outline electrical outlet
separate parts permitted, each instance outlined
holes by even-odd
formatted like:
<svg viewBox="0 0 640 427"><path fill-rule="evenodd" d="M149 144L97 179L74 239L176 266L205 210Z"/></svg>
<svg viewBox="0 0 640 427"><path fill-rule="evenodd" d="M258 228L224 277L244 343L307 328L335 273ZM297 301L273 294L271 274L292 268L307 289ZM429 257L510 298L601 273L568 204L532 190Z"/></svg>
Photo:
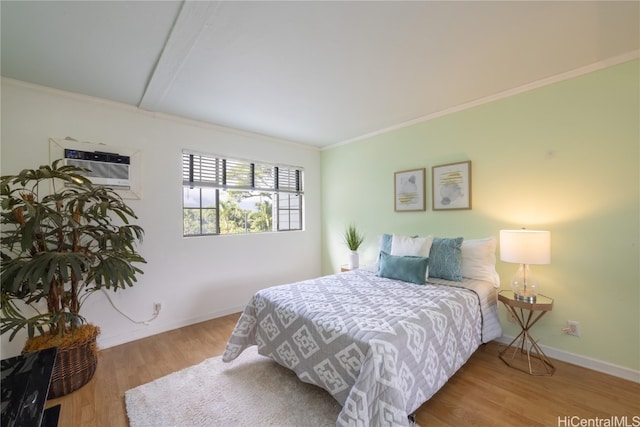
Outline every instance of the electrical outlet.
<svg viewBox="0 0 640 427"><path fill-rule="evenodd" d="M162 305L161 303L157 302L155 303L154 304L154 313L157 314L161 311Z"/></svg>
<svg viewBox="0 0 640 427"><path fill-rule="evenodd" d="M568 321L567 322L566 333L573 336L580 337L580 326L579 322L570 320Z"/></svg>

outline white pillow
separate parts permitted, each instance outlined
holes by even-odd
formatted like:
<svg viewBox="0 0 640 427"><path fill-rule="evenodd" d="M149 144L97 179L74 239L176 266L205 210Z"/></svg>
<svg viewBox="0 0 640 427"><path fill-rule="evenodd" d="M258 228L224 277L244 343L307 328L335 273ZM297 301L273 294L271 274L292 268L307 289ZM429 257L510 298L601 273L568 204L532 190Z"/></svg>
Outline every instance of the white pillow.
<svg viewBox="0 0 640 427"><path fill-rule="evenodd" d="M433 240L433 236L430 235L425 237L412 237L393 234L391 240L391 250L390 254L396 256L408 256L429 257L429 255ZM429 274L429 267L428 264L425 274L425 280L428 280Z"/></svg>
<svg viewBox="0 0 640 427"><path fill-rule="evenodd" d="M496 259L495 253L497 242L494 236L488 238L469 240L463 240L461 247L461 272L463 277L491 282L498 289L500 285L500 279L498 274L495 269Z"/></svg>
<svg viewBox="0 0 640 427"><path fill-rule="evenodd" d="M396 256L409 256L428 257L431 247L434 238L430 235L426 237L412 237L393 234L391 246L391 255Z"/></svg>

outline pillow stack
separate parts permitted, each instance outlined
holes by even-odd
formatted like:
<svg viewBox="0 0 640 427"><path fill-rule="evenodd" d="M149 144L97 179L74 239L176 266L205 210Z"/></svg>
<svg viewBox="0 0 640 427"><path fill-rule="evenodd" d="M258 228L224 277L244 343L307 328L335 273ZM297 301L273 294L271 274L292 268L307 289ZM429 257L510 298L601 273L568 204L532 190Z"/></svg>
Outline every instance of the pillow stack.
<svg viewBox="0 0 640 427"><path fill-rule="evenodd" d="M410 282L423 285L429 277L459 282L466 278L488 281L499 287L500 281L495 268L496 259L495 255L496 245L496 239L492 237L481 239L465 240L461 237L449 238L406 236L383 234L380 241L380 250L378 262L378 275L382 277Z"/></svg>

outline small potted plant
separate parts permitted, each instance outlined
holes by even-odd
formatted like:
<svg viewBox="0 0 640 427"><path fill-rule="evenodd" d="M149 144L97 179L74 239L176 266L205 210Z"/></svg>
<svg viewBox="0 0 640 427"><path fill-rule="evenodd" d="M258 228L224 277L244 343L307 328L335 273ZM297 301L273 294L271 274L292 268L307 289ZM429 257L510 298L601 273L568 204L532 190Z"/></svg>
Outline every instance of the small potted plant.
<svg viewBox="0 0 640 427"><path fill-rule="evenodd" d="M344 241L350 251L349 265L349 269L357 269L359 266L359 257L358 250L360 246L364 240L364 236L359 232L354 224L350 224L346 229L344 237Z"/></svg>
<svg viewBox="0 0 640 427"><path fill-rule="evenodd" d="M92 293L101 289L117 290L132 286L141 270L134 264L147 262L136 250L135 245L143 237L143 228L128 221L138 217L111 188L95 186L83 174L87 169L64 165L58 160L34 170L26 169L15 175L2 176L0 180L2 209L0 241L1 251L1 333L11 333L10 340L21 330L26 329L28 337L24 352L33 351L54 346L59 348L52 376L49 398L59 397L77 389L90 380L97 366L96 340L99 330L97 326L88 324L80 313L82 302Z"/></svg>

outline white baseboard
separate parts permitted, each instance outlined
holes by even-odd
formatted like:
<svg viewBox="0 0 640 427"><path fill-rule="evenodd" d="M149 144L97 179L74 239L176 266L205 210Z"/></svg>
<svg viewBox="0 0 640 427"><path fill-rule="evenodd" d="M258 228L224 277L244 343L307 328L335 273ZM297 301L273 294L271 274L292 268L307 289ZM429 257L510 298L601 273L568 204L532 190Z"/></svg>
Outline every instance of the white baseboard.
<svg viewBox="0 0 640 427"><path fill-rule="evenodd" d="M551 358L607 374L638 383L640 383L640 371L635 370L599 360L550 347L544 345L540 345L545 354ZM515 337L504 335L495 340L506 345L510 343Z"/></svg>
<svg viewBox="0 0 640 427"><path fill-rule="evenodd" d="M203 315L162 324L157 324L150 323L147 327L136 330L123 335L106 336L98 335L98 346L101 350L145 338L165 332L188 326L231 314L243 312L245 305L213 312Z"/></svg>

